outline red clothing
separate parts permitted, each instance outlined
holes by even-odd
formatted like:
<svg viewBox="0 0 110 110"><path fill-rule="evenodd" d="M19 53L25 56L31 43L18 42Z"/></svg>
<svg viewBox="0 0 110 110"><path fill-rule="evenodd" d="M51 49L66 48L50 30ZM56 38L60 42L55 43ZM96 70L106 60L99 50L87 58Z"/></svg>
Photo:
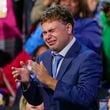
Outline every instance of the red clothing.
<svg viewBox="0 0 110 110"><path fill-rule="evenodd" d="M14 91L16 93L17 88L16 87L16 83L12 75L12 71L11 68L12 66L19 67L20 67L20 61L26 62L28 62L26 61L31 59L31 56L27 53L24 51L22 51L11 63L6 65L6 66L3 67L3 72L8 80ZM3 74L2 77L0 80L2 81L2 85L0 85L0 90L2 90L6 93L10 95L10 92L6 86L4 81L3 80Z"/></svg>

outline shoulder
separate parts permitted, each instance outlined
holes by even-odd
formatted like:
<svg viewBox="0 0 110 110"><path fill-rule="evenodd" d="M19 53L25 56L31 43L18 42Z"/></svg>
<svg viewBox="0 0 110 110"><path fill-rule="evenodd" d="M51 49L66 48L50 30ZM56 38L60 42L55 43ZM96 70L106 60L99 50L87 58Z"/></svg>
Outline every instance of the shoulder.
<svg viewBox="0 0 110 110"><path fill-rule="evenodd" d="M78 19L75 21L75 25L78 27L83 28L81 29L89 28L98 27L96 28L101 28L99 24L98 25L98 21L94 18L85 18L81 19L82 18Z"/></svg>
<svg viewBox="0 0 110 110"><path fill-rule="evenodd" d="M51 50L49 48L48 50L44 52L44 53L37 57L37 59L42 60L44 60L50 57L51 57Z"/></svg>
<svg viewBox="0 0 110 110"><path fill-rule="evenodd" d="M78 56L78 59L82 59L80 60L84 61L88 59L90 60L91 58L91 61L97 60L96 59L101 61L101 56L99 54L92 50L83 45L82 44L80 52Z"/></svg>

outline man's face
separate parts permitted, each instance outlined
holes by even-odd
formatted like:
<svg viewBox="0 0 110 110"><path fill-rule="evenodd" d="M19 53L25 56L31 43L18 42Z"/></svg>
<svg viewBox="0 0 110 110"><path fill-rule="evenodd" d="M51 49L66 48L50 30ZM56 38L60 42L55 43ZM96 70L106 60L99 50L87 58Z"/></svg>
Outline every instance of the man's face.
<svg viewBox="0 0 110 110"><path fill-rule="evenodd" d="M59 4L68 8L70 12L74 15L78 12L79 8L79 0L60 0L60 3Z"/></svg>
<svg viewBox="0 0 110 110"><path fill-rule="evenodd" d="M65 24L59 20L54 20L56 21L48 21L42 24L43 34L43 38L47 46L52 50L58 52L60 51L71 41L72 37L72 25L68 23L69 24Z"/></svg>

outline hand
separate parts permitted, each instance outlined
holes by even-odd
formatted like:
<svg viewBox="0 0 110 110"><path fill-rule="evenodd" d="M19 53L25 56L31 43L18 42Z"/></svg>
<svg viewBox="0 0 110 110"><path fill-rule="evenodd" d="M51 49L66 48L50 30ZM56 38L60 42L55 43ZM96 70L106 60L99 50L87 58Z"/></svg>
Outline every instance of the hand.
<svg viewBox="0 0 110 110"><path fill-rule="evenodd" d="M50 78L49 74L48 73L48 72L43 64L43 62L39 62L41 63L39 64L31 60L28 61L28 62L31 67L32 70L31 71L36 74L37 79L41 82L45 84Z"/></svg>
<svg viewBox="0 0 110 110"><path fill-rule="evenodd" d="M54 90L56 86L57 82L58 81L54 79L49 75L47 70L44 65L42 61L41 60L40 64L37 63L31 60L30 59L28 63L31 65L32 69L32 73L33 71L35 73L38 80L42 83L46 85L52 89Z"/></svg>
<svg viewBox="0 0 110 110"><path fill-rule="evenodd" d="M26 63L25 65L22 61L20 62L21 68L12 67L12 74L15 79L16 82L29 82L30 74L27 68L27 67Z"/></svg>

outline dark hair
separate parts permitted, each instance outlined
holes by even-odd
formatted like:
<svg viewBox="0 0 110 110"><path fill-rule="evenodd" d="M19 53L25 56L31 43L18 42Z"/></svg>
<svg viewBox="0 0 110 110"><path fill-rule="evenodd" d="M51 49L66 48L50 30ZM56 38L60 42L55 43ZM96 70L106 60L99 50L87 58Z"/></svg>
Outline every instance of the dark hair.
<svg viewBox="0 0 110 110"><path fill-rule="evenodd" d="M8 52L1 50L0 51L0 67L2 67L11 62L12 58L10 54Z"/></svg>
<svg viewBox="0 0 110 110"><path fill-rule="evenodd" d="M110 12L110 3L108 3L104 2L103 5L104 6L100 9L104 11L104 13L108 14L106 13Z"/></svg>
<svg viewBox="0 0 110 110"><path fill-rule="evenodd" d="M81 0L80 3L79 12L79 16L83 18L92 17L94 17L94 13L97 11L95 9L93 13L91 10L90 10L88 5L87 4L87 0ZM98 5L98 4L97 3L97 5Z"/></svg>
<svg viewBox="0 0 110 110"><path fill-rule="evenodd" d="M41 17L41 24L42 24L47 21L61 20L62 22L66 24L69 23L72 25L74 24L73 16L72 15L68 10L68 9L63 7L59 5L56 5L52 6L46 9L46 11L44 11L43 15Z"/></svg>

